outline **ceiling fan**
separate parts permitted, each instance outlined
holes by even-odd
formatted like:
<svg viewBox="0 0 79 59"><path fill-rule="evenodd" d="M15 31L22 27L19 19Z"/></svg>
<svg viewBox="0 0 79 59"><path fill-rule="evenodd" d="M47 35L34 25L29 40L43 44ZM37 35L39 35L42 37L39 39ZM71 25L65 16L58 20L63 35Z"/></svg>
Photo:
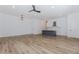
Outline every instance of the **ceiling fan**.
<svg viewBox="0 0 79 59"><path fill-rule="evenodd" d="M28 12L30 12L34 11L35 12L40 13L41 11L36 10L35 5L32 5L32 7L33 9Z"/></svg>

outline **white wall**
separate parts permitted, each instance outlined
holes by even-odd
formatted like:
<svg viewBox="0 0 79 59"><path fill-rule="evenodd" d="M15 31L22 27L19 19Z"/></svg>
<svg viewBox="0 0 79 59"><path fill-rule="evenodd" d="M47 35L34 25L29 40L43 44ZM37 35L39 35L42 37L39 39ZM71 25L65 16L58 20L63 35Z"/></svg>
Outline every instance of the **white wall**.
<svg viewBox="0 0 79 59"><path fill-rule="evenodd" d="M41 31L40 20L38 19L33 19L35 18L31 19L33 18L27 18L29 19L25 18L24 21L21 21L19 17L9 15L3 14L0 13L0 37L9 36L21 35L26 34L37 34L41 33Z"/></svg>
<svg viewBox="0 0 79 59"><path fill-rule="evenodd" d="M0 37L11 36L19 35L30 34L40 34L42 29L41 24L41 20L37 18L27 18L27 17L23 20L25 21L21 21L19 17L9 15L5 14L1 14L0 12ZM48 27L51 27L48 29L52 29L53 31L54 27L52 27L53 20L54 21L58 22L57 23L57 28L55 28L57 32L57 35L65 35L66 36L79 38L79 13L72 13L74 14L69 14L69 15L54 19L48 19L49 23L48 21Z"/></svg>
<svg viewBox="0 0 79 59"><path fill-rule="evenodd" d="M66 36L67 34L67 16L65 16L63 17L57 18L49 20L48 19L48 24L49 30L56 30L57 34L57 35L61 35ZM57 23L56 27L54 27L52 26L54 21L56 21L56 25Z"/></svg>
<svg viewBox="0 0 79 59"><path fill-rule="evenodd" d="M56 27L57 35L62 35L75 38L79 38L79 13L73 13L59 18L53 19L52 18L53 22L55 19L57 23L57 29Z"/></svg>
<svg viewBox="0 0 79 59"><path fill-rule="evenodd" d="M56 27L53 26L53 22L57 20L55 19L48 19L47 28L48 26L47 30L56 30Z"/></svg>

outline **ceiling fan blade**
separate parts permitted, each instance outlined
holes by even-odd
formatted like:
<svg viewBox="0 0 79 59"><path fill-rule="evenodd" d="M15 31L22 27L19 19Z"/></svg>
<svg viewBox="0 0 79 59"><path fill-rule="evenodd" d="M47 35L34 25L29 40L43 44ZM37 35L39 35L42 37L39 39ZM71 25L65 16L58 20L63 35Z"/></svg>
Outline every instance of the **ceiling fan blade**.
<svg viewBox="0 0 79 59"><path fill-rule="evenodd" d="M40 11L36 11L38 10L34 11L40 13Z"/></svg>
<svg viewBox="0 0 79 59"><path fill-rule="evenodd" d="M35 5L32 5L34 12L36 10L35 7Z"/></svg>
<svg viewBox="0 0 79 59"><path fill-rule="evenodd" d="M32 7L33 9L28 12L31 12L33 11L39 13L41 12L35 9L35 5L32 5Z"/></svg>

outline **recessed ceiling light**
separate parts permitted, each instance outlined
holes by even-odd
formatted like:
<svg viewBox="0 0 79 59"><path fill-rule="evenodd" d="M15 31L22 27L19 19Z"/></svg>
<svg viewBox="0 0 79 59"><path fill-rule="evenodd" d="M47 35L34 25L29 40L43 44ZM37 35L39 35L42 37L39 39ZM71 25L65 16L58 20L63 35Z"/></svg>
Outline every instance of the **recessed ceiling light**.
<svg viewBox="0 0 79 59"><path fill-rule="evenodd" d="M55 6L51 6L51 8L55 8Z"/></svg>
<svg viewBox="0 0 79 59"><path fill-rule="evenodd" d="M15 5L13 5L12 8L15 8Z"/></svg>

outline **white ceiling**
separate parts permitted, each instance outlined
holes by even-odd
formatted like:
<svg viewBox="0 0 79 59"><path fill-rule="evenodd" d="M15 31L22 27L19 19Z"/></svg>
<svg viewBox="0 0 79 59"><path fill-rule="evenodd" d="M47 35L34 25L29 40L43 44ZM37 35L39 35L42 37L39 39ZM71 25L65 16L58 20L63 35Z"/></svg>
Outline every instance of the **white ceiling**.
<svg viewBox="0 0 79 59"><path fill-rule="evenodd" d="M55 18L63 16L71 13L78 12L79 12L79 6L78 5L36 5L36 9L41 11L41 13L29 12L31 13L27 12L32 9L32 6L30 5L15 5L15 8L12 8L12 5L0 5L0 12L3 13L12 15L17 16L21 16L19 15L24 14L26 18L27 17L31 17L44 18ZM54 8L52 8L52 6L56 7Z"/></svg>

